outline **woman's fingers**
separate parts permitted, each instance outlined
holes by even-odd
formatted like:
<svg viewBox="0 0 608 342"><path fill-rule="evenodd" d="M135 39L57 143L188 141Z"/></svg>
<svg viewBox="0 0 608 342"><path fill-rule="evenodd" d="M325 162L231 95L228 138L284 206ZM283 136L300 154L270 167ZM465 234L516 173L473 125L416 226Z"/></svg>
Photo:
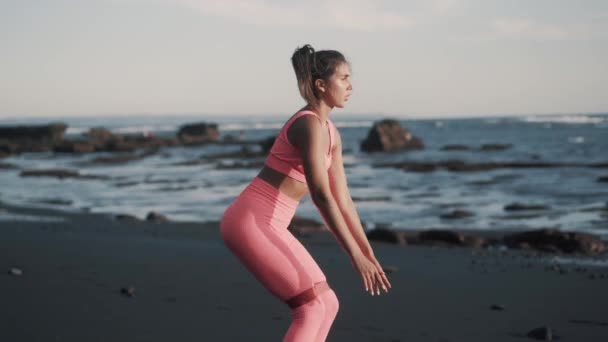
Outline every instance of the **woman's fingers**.
<svg viewBox="0 0 608 342"><path fill-rule="evenodd" d="M380 293L380 289L383 288L384 288L385 292L387 292L385 285L384 286L382 276L380 273L376 273L375 276L375 280L378 296Z"/></svg>
<svg viewBox="0 0 608 342"><path fill-rule="evenodd" d="M382 267L378 261L374 257L374 263L376 266L378 270L380 278L379 279L380 283L386 292L388 292L388 288L392 288L392 286L389 281Z"/></svg>
<svg viewBox="0 0 608 342"><path fill-rule="evenodd" d="M371 289L371 285L369 280L366 274L363 274L362 276L364 283L366 291L370 292L368 291Z"/></svg>

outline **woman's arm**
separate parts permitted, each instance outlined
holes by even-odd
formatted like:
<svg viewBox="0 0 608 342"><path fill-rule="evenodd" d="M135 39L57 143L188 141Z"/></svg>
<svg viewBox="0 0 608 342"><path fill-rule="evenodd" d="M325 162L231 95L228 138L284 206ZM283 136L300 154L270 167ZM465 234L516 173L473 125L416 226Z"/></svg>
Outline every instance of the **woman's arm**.
<svg viewBox="0 0 608 342"><path fill-rule="evenodd" d="M354 261L363 256L363 254L357 242L349 230L348 226L344 219L337 202L332 193L331 189L325 161L325 157L326 151L322 143L324 130L317 117L310 115L299 117L294 123L295 133L293 136L293 143L300 151L306 178L312 200L328 226L343 248Z"/></svg>
<svg viewBox="0 0 608 342"><path fill-rule="evenodd" d="M373 255L373 250L368 240L353 202L348 188L347 181L343 164L342 151L342 141L339 133L336 129L336 142L333 153L333 159L332 164L328 173L332 193L351 233L354 237L359 247L364 254L368 256Z"/></svg>

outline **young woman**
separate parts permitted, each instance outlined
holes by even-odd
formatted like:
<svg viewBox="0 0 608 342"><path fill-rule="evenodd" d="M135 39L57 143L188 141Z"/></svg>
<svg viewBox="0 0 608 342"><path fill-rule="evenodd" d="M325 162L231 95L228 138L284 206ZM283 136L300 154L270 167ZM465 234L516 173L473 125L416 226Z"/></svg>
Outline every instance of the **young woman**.
<svg viewBox="0 0 608 342"><path fill-rule="evenodd" d="M331 50L316 51L308 44L294 51L292 61L300 92L308 104L291 117L283 127L276 139L261 171L226 210L222 218L220 228L224 243L267 289L292 309L292 322L283 340L311 342L325 341L338 310L339 304L336 295L327 282L325 275L305 248L287 229L302 197L309 193L315 205L332 233L349 256L354 267L361 275L365 289L379 296L381 287L387 293L391 285L374 254L363 229L348 189L342 159L342 143L339 133L329 118L330 111L335 107L342 108L352 91L349 64L341 53Z"/></svg>

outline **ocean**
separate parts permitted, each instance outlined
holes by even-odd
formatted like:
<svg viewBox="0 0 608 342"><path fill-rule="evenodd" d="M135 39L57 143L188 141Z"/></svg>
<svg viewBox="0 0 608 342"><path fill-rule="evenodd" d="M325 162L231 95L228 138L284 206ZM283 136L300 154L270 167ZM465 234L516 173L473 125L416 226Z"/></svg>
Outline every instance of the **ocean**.
<svg viewBox="0 0 608 342"><path fill-rule="evenodd" d="M460 161L471 163L504 162L536 162L586 164L608 163L608 114L544 115L445 119L397 118L403 127L425 142L425 150L367 154L361 151L360 145L375 121L390 117L374 115L353 117L333 113L330 117L339 130L343 141L345 166L349 187L360 217L367 229L383 226L406 230L419 230L435 228L485 230L514 230L544 228L591 232L608 240L608 183L599 181L600 177L608 177L608 168L582 165L535 168L500 168L483 171L450 171L443 169L427 172L404 171L394 167L377 167L382 163ZM27 153L3 158L1 162L15 164L24 169L64 168L78 171L82 174L106 174L110 179L59 179L47 177L20 177L20 170L0 169L0 200L8 203L65 210L131 214L143 218L151 211L159 212L174 221L217 221L230 203L260 170L256 168L218 168L218 161L193 165L175 165L201 156L241 150L239 145L208 144L200 146L166 148L143 159L112 165L86 164L90 159L110 153L69 154L61 153ZM127 116L0 119L0 125L37 124L61 121L69 125L65 138L78 138L91 127L103 126L117 133L142 133L146 131L161 136L172 136L182 124L198 122L218 123L221 136L231 135L254 140L276 135L289 115L281 116L250 117L221 115L167 115L163 116ZM297 215L322 221L315 206L307 195L297 208ZM505 206L515 203L546 206L542 210L508 211ZM442 217L456 209L469 211L473 216L454 219ZM511 144L508 149L487 151L480 148L483 144ZM467 145L469 150L446 151L441 148L450 144ZM227 159L219 162L227 165L238 160Z"/></svg>

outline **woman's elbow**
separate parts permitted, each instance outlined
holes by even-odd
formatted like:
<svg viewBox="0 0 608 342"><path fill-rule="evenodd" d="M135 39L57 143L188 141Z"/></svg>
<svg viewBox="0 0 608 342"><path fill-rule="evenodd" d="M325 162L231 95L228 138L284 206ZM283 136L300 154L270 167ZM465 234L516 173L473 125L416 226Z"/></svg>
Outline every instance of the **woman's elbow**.
<svg viewBox="0 0 608 342"><path fill-rule="evenodd" d="M310 189L310 193L312 201L318 206L325 206L329 204L332 200L332 195L330 191L327 191L320 187L313 187Z"/></svg>

